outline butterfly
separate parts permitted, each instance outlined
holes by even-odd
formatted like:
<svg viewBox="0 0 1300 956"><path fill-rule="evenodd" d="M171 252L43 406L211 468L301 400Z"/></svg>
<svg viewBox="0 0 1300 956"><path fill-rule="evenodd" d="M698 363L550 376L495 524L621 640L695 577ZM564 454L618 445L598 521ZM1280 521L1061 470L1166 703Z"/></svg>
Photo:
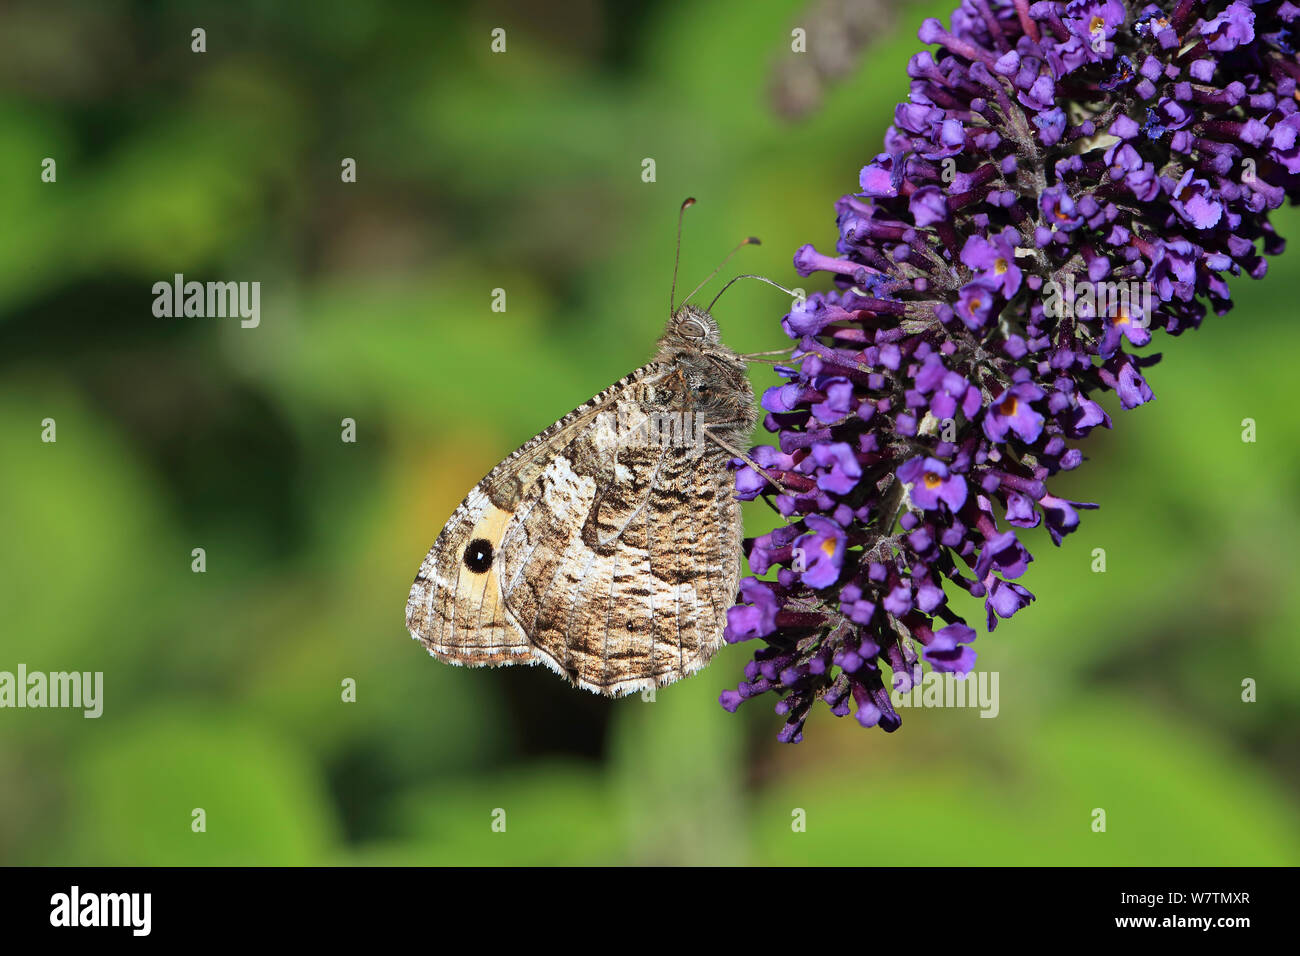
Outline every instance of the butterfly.
<svg viewBox="0 0 1300 956"><path fill-rule="evenodd" d="M688 676L707 664L721 645L728 607L734 604L741 570L743 528L732 463L739 459L758 469L744 452L758 416L744 358L726 346L708 309L670 303L670 318L652 359L570 412L506 457L461 501L423 560L405 605L407 630L437 659L461 666L542 664L582 689L613 697L654 688Z"/></svg>

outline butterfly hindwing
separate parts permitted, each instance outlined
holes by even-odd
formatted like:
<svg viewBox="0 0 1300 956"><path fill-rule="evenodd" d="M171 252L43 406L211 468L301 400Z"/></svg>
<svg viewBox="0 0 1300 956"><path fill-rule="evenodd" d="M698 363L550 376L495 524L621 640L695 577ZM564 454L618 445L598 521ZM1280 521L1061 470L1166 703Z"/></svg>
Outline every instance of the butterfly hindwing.
<svg viewBox="0 0 1300 956"><path fill-rule="evenodd" d="M711 448L662 447L638 443L596 448L597 429L574 442L544 475L542 500L522 523L526 545L506 557L506 606L527 632L539 659L583 688L615 696L653 687L691 674L709 661L719 646L726 607L731 603L739 573L740 514L722 458ZM584 488L581 498L558 510L544 501L559 488Z"/></svg>

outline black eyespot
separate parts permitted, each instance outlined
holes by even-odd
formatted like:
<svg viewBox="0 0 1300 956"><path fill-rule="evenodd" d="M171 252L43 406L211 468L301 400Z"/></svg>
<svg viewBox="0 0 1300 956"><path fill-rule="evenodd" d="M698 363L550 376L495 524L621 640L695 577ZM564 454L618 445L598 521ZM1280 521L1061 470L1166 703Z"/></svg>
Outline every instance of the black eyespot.
<svg viewBox="0 0 1300 956"><path fill-rule="evenodd" d="M693 389L696 396L703 396L709 394L712 388L706 384L696 384Z"/></svg>
<svg viewBox="0 0 1300 956"><path fill-rule="evenodd" d="M487 572L492 564L494 554L492 544L486 539L479 538L470 542L464 552L463 561L467 569L474 574L481 574Z"/></svg>

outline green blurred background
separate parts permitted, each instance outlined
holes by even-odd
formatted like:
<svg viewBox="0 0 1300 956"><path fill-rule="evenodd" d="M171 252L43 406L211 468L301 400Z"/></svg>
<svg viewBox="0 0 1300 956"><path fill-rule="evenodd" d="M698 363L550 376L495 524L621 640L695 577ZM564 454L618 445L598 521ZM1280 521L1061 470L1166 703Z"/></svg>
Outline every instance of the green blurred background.
<svg viewBox="0 0 1300 956"><path fill-rule="evenodd" d="M1035 605L977 643L978 669L1000 671L1000 716L988 721L972 710L910 710L894 736L815 710L802 745L782 746L767 699L728 716L715 698L738 680L751 647L726 648L704 673L656 694L611 702L569 689L545 669L459 670L433 662L402 626L407 588L427 548L463 493L514 446L646 359L666 317L677 204L689 194L681 283L692 286L745 234L765 239L733 265L799 285L789 259L803 241L834 248L834 199L854 186L908 84L904 69L920 20L950 5L870 3L845 27L845 2L524 2L442 8L420 3L17 3L0 12L0 669L104 671L104 716L94 721L68 710L0 710L0 861L27 864L811 863L816 864L1293 864L1300 861L1299 434L1293 395L1300 255L1276 259L1265 282L1237 281L1238 309L1180 340L1156 337L1171 358L1149 374L1158 399L1088 441L1089 465L1057 481L1055 493L1103 504L1061 550L1029 531ZM241 330L237 319L154 318L151 285L180 271L193 280L260 280L261 327ZM746 351L781 347L782 295L742 282L715 309L729 345ZM791 53L791 28L812 24L809 54ZM772 525L761 504L746 513L751 535ZM40 182L42 158L57 159L57 183ZM342 158L357 159L357 183L340 182ZM1300 216L1277 216L1283 235L1300 235ZM57 420L57 444L40 442L42 419ZM192 548L206 548L207 573L191 573ZM489 51L492 28L506 28L506 53ZM192 28L206 29L207 53L190 52ZM340 441L341 419L356 419L357 443ZM1258 680L1258 702L1240 701L1245 677ZM507 312L490 311L492 289L507 290ZM1240 440L1245 417L1258 421L1258 442ZM1107 549L1107 573L1090 571L1096 547ZM194 807L207 811L207 832L191 832ZM1095 807L1107 810L1107 832L1090 829ZM356 680L356 702L341 701L344 679Z"/></svg>

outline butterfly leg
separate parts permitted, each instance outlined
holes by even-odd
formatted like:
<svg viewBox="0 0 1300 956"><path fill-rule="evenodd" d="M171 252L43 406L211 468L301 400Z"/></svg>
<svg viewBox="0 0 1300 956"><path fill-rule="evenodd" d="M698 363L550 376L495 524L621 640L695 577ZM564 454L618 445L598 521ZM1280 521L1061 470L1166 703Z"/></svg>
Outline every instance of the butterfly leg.
<svg viewBox="0 0 1300 956"><path fill-rule="evenodd" d="M792 358L790 356L790 349L741 354L737 356L745 362L768 364L775 366L793 366L803 361L809 353ZM768 356L783 356L785 359L773 359Z"/></svg>
<svg viewBox="0 0 1300 956"><path fill-rule="evenodd" d="M704 433L707 438L734 456L741 459L750 467L762 475L772 484L783 492L790 495L797 495L797 491L789 487L777 477L762 466L756 463L747 453L732 446L718 437L712 430L712 426L705 426ZM716 427L727 427L725 423Z"/></svg>

